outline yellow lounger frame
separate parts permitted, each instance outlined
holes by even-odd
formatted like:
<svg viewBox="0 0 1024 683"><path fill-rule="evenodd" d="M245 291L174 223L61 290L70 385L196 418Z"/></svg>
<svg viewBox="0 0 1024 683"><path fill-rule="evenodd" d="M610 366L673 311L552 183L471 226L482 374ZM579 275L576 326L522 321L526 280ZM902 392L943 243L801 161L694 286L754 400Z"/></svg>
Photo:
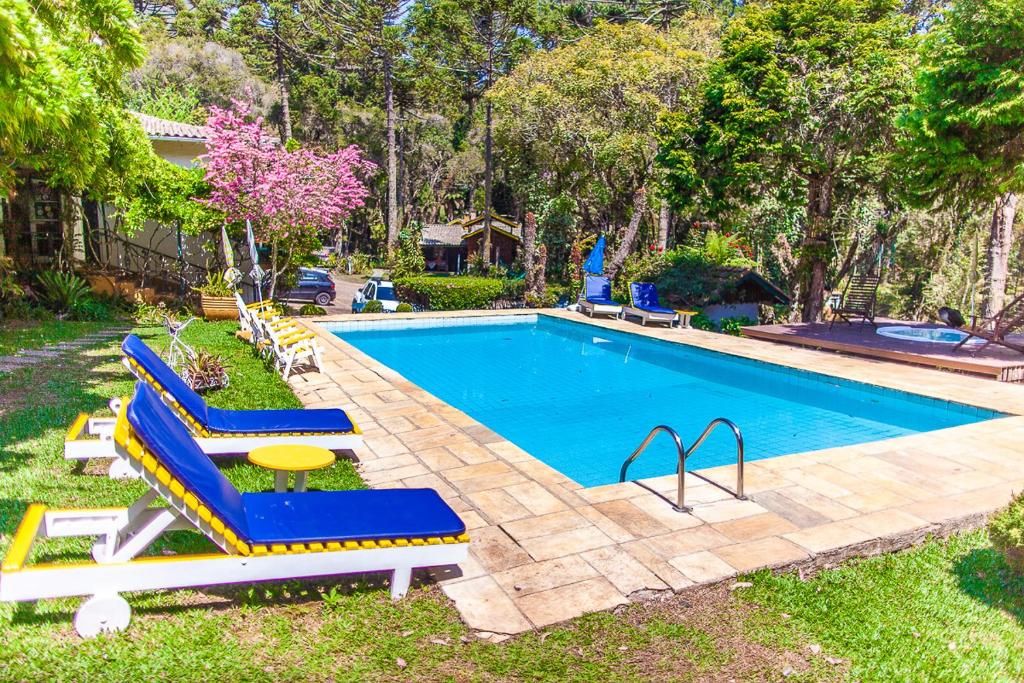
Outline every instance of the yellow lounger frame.
<svg viewBox="0 0 1024 683"><path fill-rule="evenodd" d="M163 402L175 412L190 430L201 449L208 455L243 455L260 446L298 444L321 447L333 451L355 450L363 444L362 432L356 423L352 421L353 429L349 432L325 433L301 432L273 434L230 434L219 432L212 432L201 425L147 372L130 359L124 358L123 363L130 373L157 391ZM87 413L80 413L65 436L64 457L70 460L86 460L98 458L113 458L109 473L110 478L132 478L134 474L124 461L116 457L113 441L115 418L90 417ZM121 398L111 399L110 408L116 414L120 411Z"/></svg>
<svg viewBox="0 0 1024 683"><path fill-rule="evenodd" d="M84 637L126 628L130 621L131 609L118 593L371 572L391 572L391 597L398 599L407 593L413 567L456 565L467 558L469 536L336 542L249 547L162 466L133 435L127 421L125 400L113 432L117 456L152 488L129 507L86 510L50 510L40 504L30 506L0 567L0 601L27 601L74 596L90 596L75 613L75 629ZM37 537L96 536L92 549L93 562L69 564L29 564L30 551ZM161 557L138 557L166 531L197 528L223 550L223 554L180 555ZM160 497L168 506L150 507Z"/></svg>

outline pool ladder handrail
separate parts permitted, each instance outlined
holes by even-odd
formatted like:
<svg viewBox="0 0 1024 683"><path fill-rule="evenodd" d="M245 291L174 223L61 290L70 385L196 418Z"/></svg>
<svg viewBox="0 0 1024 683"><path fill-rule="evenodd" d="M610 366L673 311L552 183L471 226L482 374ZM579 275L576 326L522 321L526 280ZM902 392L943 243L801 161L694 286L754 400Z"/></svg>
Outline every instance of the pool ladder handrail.
<svg viewBox="0 0 1024 683"><path fill-rule="evenodd" d="M619 483L625 482L628 468L649 445L658 433L665 432L673 439L678 453L677 478L677 499L675 503L664 495L640 481L633 482L665 500L678 512L688 512L692 509L685 505L685 489L686 459L695 452L718 426L725 425L732 431L737 443L737 477L736 490L734 491L696 472L690 473L742 500L746 500L744 493L744 446L742 434L737 425L728 419L720 417L711 421L689 449L685 447L678 433L672 428L666 425L659 425L653 428L644 440L624 462L620 470Z"/></svg>

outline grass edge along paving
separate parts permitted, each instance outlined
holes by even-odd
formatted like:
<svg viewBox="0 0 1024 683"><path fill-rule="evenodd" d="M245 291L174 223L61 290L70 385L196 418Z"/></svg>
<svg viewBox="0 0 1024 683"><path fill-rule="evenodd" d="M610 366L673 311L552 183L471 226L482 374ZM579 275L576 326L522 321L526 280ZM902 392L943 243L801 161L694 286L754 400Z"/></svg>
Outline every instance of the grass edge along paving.
<svg viewBox="0 0 1024 683"><path fill-rule="evenodd" d="M1010 649L1014 641L1023 642L1021 594L979 532L892 555L848 564L804 582L794 575L754 574L749 590L703 589L589 616L497 644L475 640L461 622L451 604L436 587L414 589L407 599L393 604L380 587L349 579L132 594L133 623L125 633L83 642L73 634L69 620L79 600L43 601L35 605L0 605L0 680L122 680L128 677L283 679L407 679L654 680L780 679L786 670L790 680L839 679L848 671L859 680L1002 680L1021 677L1019 660ZM125 505L142 492L141 484L79 473L60 456L64 428L79 410L99 410L110 396L130 392L131 380L119 364L116 343L79 352L57 372L44 368L20 370L0 380L0 393L13 384L23 384L21 404L0 413L0 549L4 551L28 501L65 506ZM286 384L232 336L232 323L201 323L186 331L188 342L227 357L233 386L208 396L212 405L241 408L296 407L300 404ZM247 465L227 466L227 475L244 491L271 488L271 475ZM193 532L177 532L153 548L157 554L209 550L207 541ZM345 488L363 485L350 463L341 463L312 487ZM66 561L87 551L85 545L58 541L36 550L37 560ZM156 329L138 331L154 347L166 344L166 335ZM972 570L984 574L977 586L969 578ZM885 610L905 594L901 610Z"/></svg>

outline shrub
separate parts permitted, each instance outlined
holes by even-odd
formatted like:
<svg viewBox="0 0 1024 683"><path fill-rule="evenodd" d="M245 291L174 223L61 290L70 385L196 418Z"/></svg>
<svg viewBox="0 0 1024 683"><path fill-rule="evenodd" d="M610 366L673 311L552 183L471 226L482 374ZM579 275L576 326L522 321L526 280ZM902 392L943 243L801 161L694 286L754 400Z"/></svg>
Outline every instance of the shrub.
<svg viewBox="0 0 1024 683"><path fill-rule="evenodd" d="M733 317L723 318L720 322L720 330L722 333L734 336L741 336L742 332L741 328L745 326L756 325L757 321L745 316Z"/></svg>
<svg viewBox="0 0 1024 683"><path fill-rule="evenodd" d="M24 293L24 291L17 281L17 270L12 259L8 257L0 257L0 302L13 301L19 299Z"/></svg>
<svg viewBox="0 0 1024 683"><path fill-rule="evenodd" d="M531 308L550 308L555 306L558 300L558 297L556 293L550 290L546 290L543 295L526 294L525 299L526 305Z"/></svg>
<svg viewBox="0 0 1024 683"><path fill-rule="evenodd" d="M45 307L34 305L26 299L14 299L4 302L0 310L2 314L0 317L18 320L31 320L44 321L53 320L55 317L54 313Z"/></svg>
<svg viewBox="0 0 1024 683"><path fill-rule="evenodd" d="M299 308L299 315L306 316L323 315L326 313L325 309L314 304L308 304L308 303Z"/></svg>
<svg viewBox="0 0 1024 683"><path fill-rule="evenodd" d="M396 308L396 312L400 313L413 312L413 308L411 304L403 302L398 304Z"/></svg>
<svg viewBox="0 0 1024 683"><path fill-rule="evenodd" d="M160 302L155 305L147 303L143 298L141 294L135 293L135 300L132 312L132 318L137 325L146 327L149 326L155 326L164 324L164 319L169 318L173 323L177 317L173 311L168 310L164 302Z"/></svg>
<svg viewBox="0 0 1024 683"><path fill-rule="evenodd" d="M508 280L471 276L444 277L430 276L406 277L395 282L398 296L429 310L464 310L493 308L499 300L521 300L525 287L524 280Z"/></svg>
<svg viewBox="0 0 1024 683"><path fill-rule="evenodd" d="M362 308L362 313L379 313L383 312L383 305L381 301L377 300L371 300L367 301L363 309Z"/></svg>
<svg viewBox="0 0 1024 683"><path fill-rule="evenodd" d="M998 512L989 520L988 531L993 546L1004 554L1009 565L1016 573L1024 574L1024 493L1020 493L1012 500L1009 505Z"/></svg>
<svg viewBox="0 0 1024 683"><path fill-rule="evenodd" d="M92 299L91 289L86 281L76 275L54 271L45 271L38 276L39 288L38 294L41 301L46 307L58 314L68 315L77 307L83 306L85 301Z"/></svg>
<svg viewBox="0 0 1024 683"><path fill-rule="evenodd" d="M223 273L213 271L208 273L206 282L202 285L194 288L198 293L211 297L232 297L235 291L225 278Z"/></svg>
<svg viewBox="0 0 1024 683"><path fill-rule="evenodd" d="M421 232L417 224L413 224L400 233L398 243L389 266L392 279L414 276L422 273L425 269L425 260L422 248L420 244L420 236Z"/></svg>
<svg viewBox="0 0 1024 683"><path fill-rule="evenodd" d="M118 317L118 307L112 302L104 301L90 297L86 297L74 303L68 313L70 319L81 321L102 321L114 319Z"/></svg>
<svg viewBox="0 0 1024 683"><path fill-rule="evenodd" d="M702 313L699 313L691 317L690 324L692 328L708 331L716 331L716 327L714 322L709 317Z"/></svg>
<svg viewBox="0 0 1024 683"><path fill-rule="evenodd" d="M361 275L369 275L372 271L374 267L373 263L373 259L371 255L358 252L354 252L348 257L352 274Z"/></svg>

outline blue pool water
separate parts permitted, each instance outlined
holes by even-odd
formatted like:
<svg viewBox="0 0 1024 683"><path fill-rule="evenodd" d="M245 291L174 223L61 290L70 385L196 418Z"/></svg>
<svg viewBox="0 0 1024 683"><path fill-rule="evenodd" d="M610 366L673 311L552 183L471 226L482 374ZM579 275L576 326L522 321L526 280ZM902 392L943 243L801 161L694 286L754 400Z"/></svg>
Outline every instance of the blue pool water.
<svg viewBox="0 0 1024 683"><path fill-rule="evenodd" d="M526 315L478 320L471 324L420 318L412 328L400 328L402 321L339 324L334 333L584 486L616 482L622 462L656 424L666 424L676 429L686 444L692 442L712 418L727 417L742 429L748 460L872 441L970 423L1001 416L994 412L633 335L543 316ZM676 452L663 434L629 469L629 479L674 473ZM720 428L696 453L686 467L694 470L735 461L735 442L728 430Z"/></svg>

